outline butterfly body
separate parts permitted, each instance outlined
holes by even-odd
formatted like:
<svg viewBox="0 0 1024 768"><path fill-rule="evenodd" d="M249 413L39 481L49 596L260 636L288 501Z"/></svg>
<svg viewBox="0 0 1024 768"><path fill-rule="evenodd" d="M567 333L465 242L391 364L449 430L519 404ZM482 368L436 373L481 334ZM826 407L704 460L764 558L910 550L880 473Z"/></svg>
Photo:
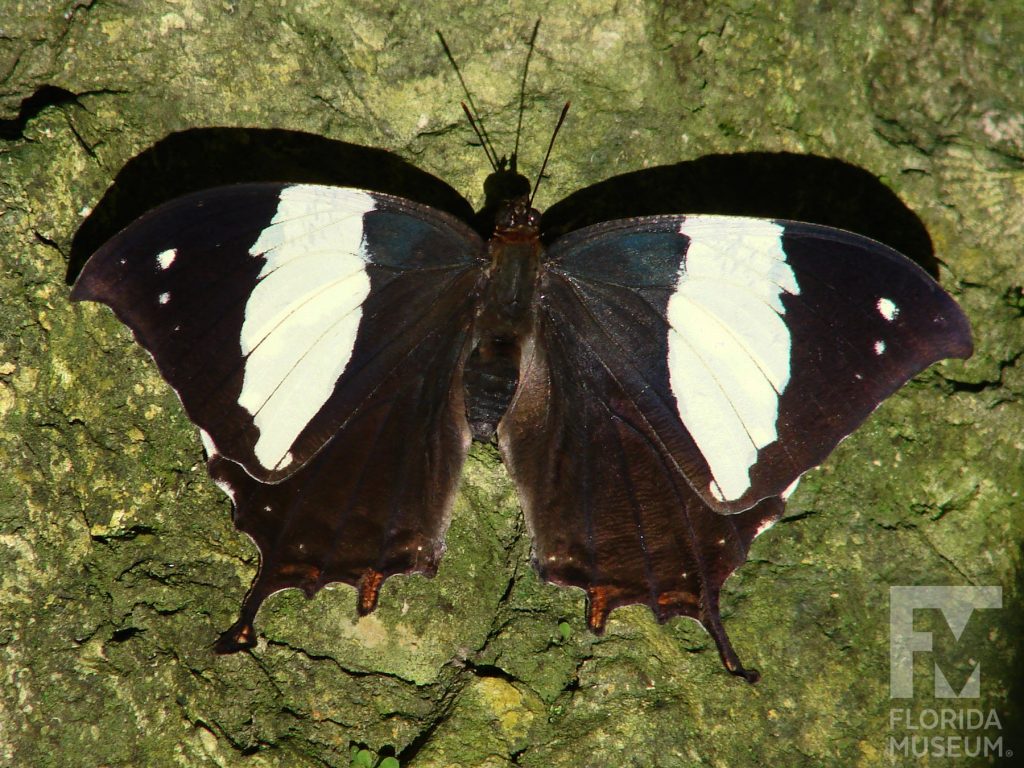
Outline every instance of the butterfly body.
<svg viewBox="0 0 1024 768"><path fill-rule="evenodd" d="M472 351L466 363L465 374L469 419L474 438L483 441L491 439L499 421L506 411L516 386L523 341L532 335L535 312L535 295L543 250L539 230L540 213L531 207L527 198L518 197L501 206L498 212L494 234L487 243L488 265L474 326Z"/></svg>
<svg viewBox="0 0 1024 768"><path fill-rule="evenodd" d="M265 597L290 586L312 595L328 582L356 585L360 613L374 609L382 583L392 574L436 571L463 462L472 439L496 439L518 492L533 542L533 562L545 580L586 590L588 626L599 633L611 609L634 602L648 605L660 622L678 614L698 619L712 634L726 668L751 680L757 673L742 666L721 625L717 597L726 578L744 561L753 538L779 518L794 483L906 380L939 358L971 354L970 328L956 304L919 267L880 243L826 227L763 219L665 214L587 226L542 246L540 214L518 195L498 209L489 240L456 218L408 200L372 191L298 184L250 184L201 192L166 204L136 221L95 253L79 276L72 297L108 303L148 350L201 431L211 476L233 501L235 522L259 547L262 564L237 621L216 643L222 653L254 646L253 620Z"/></svg>

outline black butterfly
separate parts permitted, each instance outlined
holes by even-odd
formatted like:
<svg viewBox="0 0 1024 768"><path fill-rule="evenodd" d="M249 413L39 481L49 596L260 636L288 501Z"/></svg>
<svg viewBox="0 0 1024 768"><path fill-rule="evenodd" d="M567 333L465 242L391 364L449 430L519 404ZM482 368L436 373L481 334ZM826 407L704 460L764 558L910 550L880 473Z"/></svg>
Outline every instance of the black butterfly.
<svg viewBox="0 0 1024 768"><path fill-rule="evenodd" d="M260 548L261 566L236 623L218 639L217 651L232 652L255 645L254 617L266 596L292 586L312 595L331 581L357 585L359 613L373 611L382 582L394 573L435 572L470 439L496 439L520 497L531 535L535 565L545 580L586 590L588 625L599 633L613 607L646 603L661 622L679 614L697 619L711 632L727 670L752 680L729 643L718 613L719 588L745 558L752 539L778 519L801 474L817 465L891 393L937 359L971 355L970 327L956 303L918 266L879 242L824 226L753 218L665 215L613 221L579 229L542 246L540 216L523 194L500 206L490 240L448 213L374 191L302 184L256 183L208 190L174 200L142 216L95 252L76 281L72 298L107 303L150 353L200 430L211 476L233 501L235 522Z"/></svg>

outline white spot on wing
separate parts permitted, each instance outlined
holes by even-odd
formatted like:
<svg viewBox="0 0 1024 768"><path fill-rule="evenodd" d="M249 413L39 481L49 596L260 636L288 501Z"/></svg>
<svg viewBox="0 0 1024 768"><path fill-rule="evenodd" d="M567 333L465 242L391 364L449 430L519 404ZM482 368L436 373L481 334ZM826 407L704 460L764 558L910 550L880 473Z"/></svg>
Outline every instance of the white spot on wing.
<svg viewBox="0 0 1024 768"><path fill-rule="evenodd" d="M886 348L885 342L881 340L877 340L874 344L874 351L876 355L882 355Z"/></svg>
<svg viewBox="0 0 1024 768"><path fill-rule="evenodd" d="M754 538L756 538L769 529L777 522L773 519L769 519L762 522L758 527L754 534Z"/></svg>
<svg viewBox="0 0 1024 768"><path fill-rule="evenodd" d="M236 500L236 492L231 484L224 480L215 478L214 482L235 504Z"/></svg>
<svg viewBox="0 0 1024 768"><path fill-rule="evenodd" d="M212 458L214 456L219 455L211 436L204 430L200 429L199 431L202 444L207 455Z"/></svg>
<svg viewBox="0 0 1024 768"><path fill-rule="evenodd" d="M282 469L293 461L290 450L296 438L328 399L350 360L361 318L361 306L370 289L363 243L363 216L376 207L370 194L356 190L298 184L284 189L275 215L249 252L265 260L256 286L247 301L240 342L246 361L239 405L251 413L260 432L254 451L261 464L268 469Z"/></svg>
<svg viewBox="0 0 1024 768"><path fill-rule="evenodd" d="M170 299L170 292L165 292L160 294L158 300L161 305L164 305L168 303Z"/></svg>
<svg viewBox="0 0 1024 768"><path fill-rule="evenodd" d="M781 246L782 226L767 220L715 216L689 216L679 228L691 241L680 269L677 288L668 305L668 320L671 326L668 340L670 381L681 419L708 463L713 479L709 491L721 501L740 498L750 485L749 471L756 461L758 450L777 439L778 400L790 379L791 336L784 320L783 294L799 294L799 287Z"/></svg>
<svg viewBox="0 0 1024 768"><path fill-rule="evenodd" d="M161 270L166 270L172 265L176 258L177 254L175 249L169 249L158 254L156 258L158 265Z"/></svg>
<svg viewBox="0 0 1024 768"><path fill-rule="evenodd" d="M899 312L899 308L891 299L885 298L880 298L876 305L877 310L886 321L893 322L898 316Z"/></svg>

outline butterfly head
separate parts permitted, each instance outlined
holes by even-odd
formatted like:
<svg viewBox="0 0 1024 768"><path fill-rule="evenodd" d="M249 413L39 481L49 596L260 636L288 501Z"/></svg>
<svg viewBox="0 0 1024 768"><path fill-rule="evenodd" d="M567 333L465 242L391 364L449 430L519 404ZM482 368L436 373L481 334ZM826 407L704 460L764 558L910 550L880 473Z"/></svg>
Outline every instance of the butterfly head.
<svg viewBox="0 0 1024 768"><path fill-rule="evenodd" d="M532 238L538 235L541 217L541 213L530 205L530 198L527 194L512 198L501 203L496 212L494 226L494 236L506 240Z"/></svg>

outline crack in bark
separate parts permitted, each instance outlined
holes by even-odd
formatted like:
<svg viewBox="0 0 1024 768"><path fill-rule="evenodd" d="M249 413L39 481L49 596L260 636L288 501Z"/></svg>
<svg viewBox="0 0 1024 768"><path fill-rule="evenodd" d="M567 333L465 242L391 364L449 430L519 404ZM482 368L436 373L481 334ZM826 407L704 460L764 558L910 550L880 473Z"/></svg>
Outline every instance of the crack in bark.
<svg viewBox="0 0 1024 768"><path fill-rule="evenodd" d="M115 95L127 92L122 90L105 88L88 90L76 93L62 87L50 84L41 85L29 96L22 99L17 117L6 119L0 119L0 140L11 141L25 140L24 131L28 123L49 107L61 107L69 104L85 109L79 100L83 97L98 95ZM95 156L93 149L87 145L72 125L71 130L88 154Z"/></svg>
<svg viewBox="0 0 1024 768"><path fill-rule="evenodd" d="M1024 349L1006 359L996 361L998 376L992 379L985 379L975 382L965 382L947 378L953 392L960 392L976 394L986 391L1004 388L1003 376L1007 369L1015 367L1024 355ZM1020 394L1008 389L1008 395Z"/></svg>

